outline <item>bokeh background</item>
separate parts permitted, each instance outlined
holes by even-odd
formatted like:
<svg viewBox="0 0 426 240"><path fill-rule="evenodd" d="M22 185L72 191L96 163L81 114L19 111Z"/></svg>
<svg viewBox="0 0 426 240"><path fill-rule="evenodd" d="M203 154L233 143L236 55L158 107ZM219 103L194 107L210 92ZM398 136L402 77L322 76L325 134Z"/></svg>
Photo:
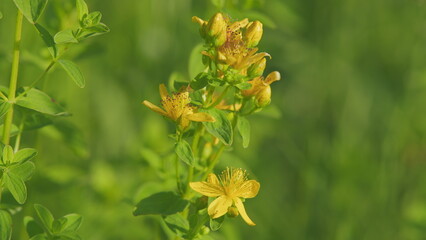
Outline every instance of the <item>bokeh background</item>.
<svg viewBox="0 0 426 240"><path fill-rule="evenodd" d="M62 128L46 127L38 132L28 132L24 137L23 146L35 146L40 152L36 161L37 173L28 184L30 198L16 219L35 214L31 203L41 203L53 211L56 218L72 211L85 216L80 234L89 240L111 240L166 239L156 217L132 217L133 203L159 188L174 187L151 169L169 163L166 157L172 142L166 135L172 130L170 124L140 104L144 98L156 102L158 84L167 82L172 74L184 79L191 78L190 56L192 49L201 42L198 32L198 25L191 22L193 14L207 19L224 3L223 11L238 20L245 16L263 21L265 27L260 49L274 56L268 63L266 73L276 70L282 72L283 80L273 84L272 105L251 119L252 131L250 148L244 150L237 141L233 152L224 154L218 170L225 165L247 167L261 184L260 195L246 202L246 210L258 226L250 228L239 218L227 222L220 232L211 236L215 239L364 240L406 240L425 239L426 229L426 0L226 0L125 0L115 1L87 0L90 10L103 12L103 20L112 30L108 34L86 41L83 47L74 48L66 55L80 65L87 81L86 89L78 89L61 69L55 69L40 87L66 106L73 116L60 121ZM20 85L29 84L46 66L47 51L39 51L44 45L32 26L25 21L22 45L24 49L21 65ZM0 7L3 17L0 21L0 84L8 85L16 9L11 0L1 0ZM60 13L73 19L73 0L51 0L42 21L52 32L69 23L56 21L58 6L64 7ZM26 239L22 223L15 222L15 240Z"/></svg>

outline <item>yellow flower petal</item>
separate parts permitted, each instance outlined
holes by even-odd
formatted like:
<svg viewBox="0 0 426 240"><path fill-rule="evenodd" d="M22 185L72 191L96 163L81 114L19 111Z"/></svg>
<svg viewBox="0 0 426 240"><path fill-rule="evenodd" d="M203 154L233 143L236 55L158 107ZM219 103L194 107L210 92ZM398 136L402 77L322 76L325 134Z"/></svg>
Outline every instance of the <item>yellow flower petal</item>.
<svg viewBox="0 0 426 240"><path fill-rule="evenodd" d="M164 116L167 116L167 113L162 109L148 101L145 100L144 102L143 100L143 104L147 107L153 111L158 113Z"/></svg>
<svg viewBox="0 0 426 240"><path fill-rule="evenodd" d="M260 186L260 183L255 180L250 180L246 181L237 189L233 195L239 197L248 198L252 198L256 196L258 194Z"/></svg>
<svg viewBox="0 0 426 240"><path fill-rule="evenodd" d="M169 94L165 85L164 84L160 84L159 87L159 89L160 95L162 99L166 98Z"/></svg>
<svg viewBox="0 0 426 240"><path fill-rule="evenodd" d="M220 186L220 183L218 178L215 174L211 173L209 175L208 173L207 182L209 183Z"/></svg>
<svg viewBox="0 0 426 240"><path fill-rule="evenodd" d="M265 83L270 84L281 79L281 76L279 72L278 71L274 71L267 75L266 79L265 80L264 79Z"/></svg>
<svg viewBox="0 0 426 240"><path fill-rule="evenodd" d="M222 216L227 213L228 209L232 204L232 199L226 196L220 196L211 203L208 208L208 213L211 217L212 218L218 218Z"/></svg>
<svg viewBox="0 0 426 240"><path fill-rule="evenodd" d="M188 119L192 121L201 122L214 122L215 120L212 116L206 113L198 112L200 113L196 113L188 115L187 118Z"/></svg>
<svg viewBox="0 0 426 240"><path fill-rule="evenodd" d="M241 216L247 224L251 226L255 226L256 225L248 216L246 212L243 204L240 198L236 197L234 198L233 199L234 203L238 210Z"/></svg>
<svg viewBox="0 0 426 240"><path fill-rule="evenodd" d="M225 194L223 190L222 186L221 186L217 184L206 182L190 182L189 184L191 188L195 191L200 193L203 195L210 197L216 197Z"/></svg>

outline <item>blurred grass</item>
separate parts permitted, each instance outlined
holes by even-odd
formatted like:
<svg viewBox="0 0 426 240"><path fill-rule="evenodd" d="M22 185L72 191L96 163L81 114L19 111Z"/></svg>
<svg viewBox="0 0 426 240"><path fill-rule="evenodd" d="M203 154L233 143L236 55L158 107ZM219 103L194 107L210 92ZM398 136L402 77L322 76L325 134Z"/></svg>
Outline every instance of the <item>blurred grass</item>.
<svg viewBox="0 0 426 240"><path fill-rule="evenodd" d="M426 0L378 0L321 0L302 1L292 0L239 0L226 3L226 11L236 18L247 16L266 19L264 35L260 48L274 57L268 61L267 72L279 70L285 79L273 85L273 105L262 114L251 119L253 128L250 148L243 150L237 141L234 154L227 153L222 160L222 165L247 166L262 185L259 196L246 202L247 212L258 225L254 228L246 226L240 219L228 221L220 234L213 235L215 239L366 239L422 240L426 234L426 75ZM88 0L89 8L103 12L103 21L110 26L112 32L89 42L90 46L72 51L87 79L87 87L82 90L75 87L62 71L58 70L49 75L46 91L65 104L73 115L69 120L81 131L81 135L61 137L51 128L25 136L23 146L36 146L40 151L36 164L38 173L29 183L29 200L22 213L32 214L31 202L41 203L52 209L56 216L77 211L85 217L81 233L87 240L126 239L164 239L154 217L132 217L132 202L163 183L149 167L149 154L160 153L157 157L166 164L171 164L164 157L171 146L167 136L171 126L139 103L144 99L158 100L157 87L176 71L188 76L188 61L192 48L199 43L198 26L190 21L193 14L208 19L216 8L208 1L175 0L111 1ZM4 17L0 21L0 83L5 86L8 81L15 11L12 1L0 1L0 9ZM20 83L28 83L43 71L38 65L47 66L37 57L46 54L38 50L42 44L29 24L24 25L23 47L29 51L24 53ZM52 16L45 21L52 29L56 26ZM15 229L23 230L17 222ZM147 148L155 151L146 153Z"/></svg>

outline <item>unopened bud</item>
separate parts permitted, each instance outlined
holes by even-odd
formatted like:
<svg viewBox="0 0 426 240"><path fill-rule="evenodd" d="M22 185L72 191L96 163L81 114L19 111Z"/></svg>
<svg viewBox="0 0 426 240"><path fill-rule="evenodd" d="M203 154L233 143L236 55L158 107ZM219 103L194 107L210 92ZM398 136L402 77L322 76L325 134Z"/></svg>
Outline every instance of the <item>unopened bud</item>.
<svg viewBox="0 0 426 240"><path fill-rule="evenodd" d="M206 29L207 30L207 34L211 37L215 37L219 35L223 32L225 33L225 38L226 36L226 27L227 25L221 13L216 13L208 22Z"/></svg>
<svg viewBox="0 0 426 240"><path fill-rule="evenodd" d="M202 159L206 159L211 155L213 150L212 143L208 142L204 145L204 147L202 153Z"/></svg>
<svg viewBox="0 0 426 240"><path fill-rule="evenodd" d="M209 234L210 230L208 227L204 226L202 226L200 230L200 234L202 235L206 235Z"/></svg>
<svg viewBox="0 0 426 240"><path fill-rule="evenodd" d="M233 218L238 216L239 214L238 209L234 206L232 206L228 208L227 216Z"/></svg>
<svg viewBox="0 0 426 240"><path fill-rule="evenodd" d="M255 97L256 103L257 106L262 108L268 105L271 101L271 88L269 85L265 87L262 90L257 93Z"/></svg>
<svg viewBox="0 0 426 240"><path fill-rule="evenodd" d="M263 31L263 27L262 23L258 21L254 21L248 25L246 32L244 36L244 41L246 42L246 46L249 48L257 46L260 41L262 37Z"/></svg>
<svg viewBox="0 0 426 240"><path fill-rule="evenodd" d="M257 77L262 75L265 69L266 65L266 58L262 58L262 59L255 63L251 64L247 71L248 75L248 76L253 77Z"/></svg>

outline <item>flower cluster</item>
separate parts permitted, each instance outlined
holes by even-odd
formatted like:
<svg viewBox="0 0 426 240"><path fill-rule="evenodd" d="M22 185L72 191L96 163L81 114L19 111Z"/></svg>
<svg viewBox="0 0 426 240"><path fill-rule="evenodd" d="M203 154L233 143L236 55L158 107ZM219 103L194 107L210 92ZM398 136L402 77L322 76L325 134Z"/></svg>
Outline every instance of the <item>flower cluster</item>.
<svg viewBox="0 0 426 240"><path fill-rule="evenodd" d="M247 18L240 21L231 21L231 19L221 13L216 13L208 22L195 16L191 19L200 25L200 33L206 43L207 49L202 52L205 64L209 67L216 70L214 76L229 84L237 87L244 91L243 96L249 98L254 97L257 107L263 107L269 104L271 97L271 89L269 86L272 82L280 80L280 74L277 72L270 73L264 81L262 76L266 66L266 58L271 56L265 52L259 52L257 47L263 35L263 24L259 21L254 21L250 22Z"/></svg>
<svg viewBox="0 0 426 240"><path fill-rule="evenodd" d="M208 233L205 226L210 218L210 229L216 231L226 217L235 217L239 215L250 226L256 225L247 214L243 203L245 199L257 196L260 188L259 182L248 179L246 171L239 168L226 168L219 177L213 173L224 150L230 150L238 132L243 146L248 148L250 136L250 123L247 116L261 110L271 102L271 84L281 78L280 73L276 71L271 72L266 77L262 76L266 67L267 58L271 57L268 53L260 52L257 47L263 35L263 27L261 22L244 19L240 21L232 21L231 18L221 13L217 13L207 21L194 16L192 20L200 25L200 33L205 42L205 49L200 53L205 69L176 92L170 94L164 84L160 84L161 107L145 100L143 104L150 109L173 121L176 128L176 134L170 135L174 139L175 171L178 197L166 192L155 194L141 201L135 211L135 215L147 213L154 213L162 215L181 214L176 219L189 226L189 230L172 228L169 229L185 239L194 239ZM160 202L165 204L156 211L145 211L155 203ZM182 173L180 169L183 162L188 170ZM171 89L177 89L176 83L170 82ZM208 197L215 198L208 206ZM194 197L195 192L204 196ZM185 207L187 201L191 207Z"/></svg>

